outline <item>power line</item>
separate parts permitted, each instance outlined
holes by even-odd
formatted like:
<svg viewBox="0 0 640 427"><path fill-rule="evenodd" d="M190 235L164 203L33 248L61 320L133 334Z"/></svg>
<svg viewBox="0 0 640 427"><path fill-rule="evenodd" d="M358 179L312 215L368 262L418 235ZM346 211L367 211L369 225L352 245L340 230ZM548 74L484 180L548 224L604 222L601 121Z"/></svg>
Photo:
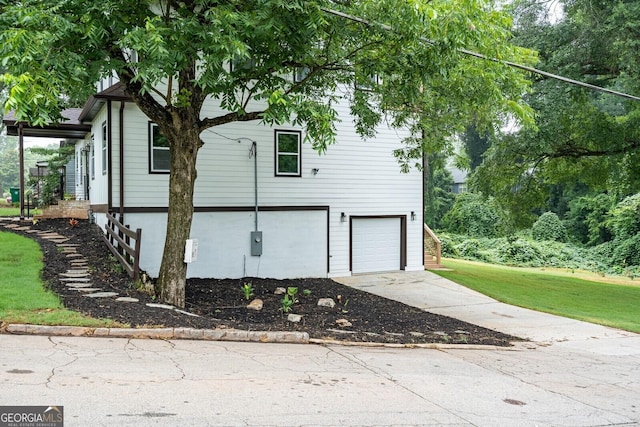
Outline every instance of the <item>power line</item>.
<svg viewBox="0 0 640 427"><path fill-rule="evenodd" d="M499 63L518 69L578 86L605 93L625 98L636 101L640 101L640 97L586 83L524 65L512 62L489 57L479 53L464 49L457 49L458 52L481 59L494 62ZM320 10L329 14L368 26L377 26L388 32L393 32L393 28L388 25L376 22L372 22L362 18L331 9L321 7ZM435 42L424 37L418 38L423 42L433 46Z"/></svg>

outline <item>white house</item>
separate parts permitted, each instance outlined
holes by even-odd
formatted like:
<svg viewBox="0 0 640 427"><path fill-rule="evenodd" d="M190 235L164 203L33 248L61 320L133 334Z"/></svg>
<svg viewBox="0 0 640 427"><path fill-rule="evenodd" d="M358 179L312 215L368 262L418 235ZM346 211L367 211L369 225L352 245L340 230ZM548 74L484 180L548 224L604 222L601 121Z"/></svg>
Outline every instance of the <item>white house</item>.
<svg viewBox="0 0 640 427"><path fill-rule="evenodd" d="M202 134L204 145L199 151L194 204L195 208L191 237L198 240L198 258L188 266L188 277L240 278L245 276L283 278L306 277L332 277L369 272L423 269L423 177L420 171L401 172L393 153L407 134L388 128L380 128L376 139L364 140L355 132L347 104L338 106L342 122L337 124L337 143L329 147L327 154L320 155L303 142L305 130L292 126L271 127L255 122L233 123L215 127ZM125 95L120 85L116 83L92 97L72 121L82 137L76 133L70 138L76 140L76 199L89 199L96 222L104 229L107 211L123 217L126 224L142 230L140 267L153 277L158 275L164 243L168 198L169 152L155 126ZM213 115L218 105L210 101L204 114ZM260 243L254 241L261 234Z"/></svg>

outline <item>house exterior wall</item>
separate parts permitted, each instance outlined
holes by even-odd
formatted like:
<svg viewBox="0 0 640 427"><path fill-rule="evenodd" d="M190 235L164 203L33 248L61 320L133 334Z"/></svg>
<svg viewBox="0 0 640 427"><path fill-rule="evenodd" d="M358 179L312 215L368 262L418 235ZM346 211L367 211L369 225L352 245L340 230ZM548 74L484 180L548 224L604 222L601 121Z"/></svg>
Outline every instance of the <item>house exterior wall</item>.
<svg viewBox="0 0 640 427"><path fill-rule="evenodd" d="M188 267L188 277L242 277L247 274L267 277L313 277L350 275L350 217L398 216L406 218L406 270L423 270L422 213L422 173L414 169L403 175L392 151L401 147L401 140L408 134L382 126L375 139L365 141L355 132L347 103L336 107L342 120L337 126L337 143L329 147L327 153L320 155L308 144L302 144L300 176L275 176L275 129L300 132L305 136L303 129L285 125L272 128L256 122L228 124L209 129L202 134L204 145L199 151L194 202L196 209L191 235L199 241L199 259ZM126 103L123 113L124 210L126 223L142 230L141 267L153 277L157 276L165 235L169 174L150 173L149 120L133 103ZM97 149L101 136L101 125L107 118L107 103L93 121L96 174L91 183L91 204L107 203L107 179L100 171L101 151ZM111 104L111 153L112 211L119 210L119 121L121 102ZM264 233L264 251L261 257L250 256L250 233L255 228L254 197L254 159L249 156L253 140L257 146L258 229ZM202 116L216 116L216 105L209 102ZM104 216L97 214L97 222L104 227Z"/></svg>

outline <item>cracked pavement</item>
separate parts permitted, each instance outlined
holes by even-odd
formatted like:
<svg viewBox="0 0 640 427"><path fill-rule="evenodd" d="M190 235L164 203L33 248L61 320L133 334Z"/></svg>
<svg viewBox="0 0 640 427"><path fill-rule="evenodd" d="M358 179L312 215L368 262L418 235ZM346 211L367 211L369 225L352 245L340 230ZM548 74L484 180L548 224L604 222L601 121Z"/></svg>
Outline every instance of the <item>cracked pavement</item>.
<svg viewBox="0 0 640 427"><path fill-rule="evenodd" d="M640 425L640 341L626 341L622 351L600 351L576 342L562 342L544 346L530 344L513 349L396 349L308 345L137 339L0 335L0 405L64 405L66 426L179 426L376 426L385 425L404 426L621 426Z"/></svg>

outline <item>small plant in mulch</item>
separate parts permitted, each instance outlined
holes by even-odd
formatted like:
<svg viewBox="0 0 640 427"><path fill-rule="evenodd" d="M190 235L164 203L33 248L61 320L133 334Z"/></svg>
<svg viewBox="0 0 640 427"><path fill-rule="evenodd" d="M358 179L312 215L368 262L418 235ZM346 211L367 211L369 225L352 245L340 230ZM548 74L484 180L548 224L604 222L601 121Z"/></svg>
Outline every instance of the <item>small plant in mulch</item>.
<svg viewBox="0 0 640 427"><path fill-rule="evenodd" d="M246 282L242 285L241 290L243 293L245 300L249 300L253 295L254 297L254 289L251 282Z"/></svg>
<svg viewBox="0 0 640 427"><path fill-rule="evenodd" d="M298 291L298 287L288 287L286 292L283 297L281 301L281 310L285 313L289 313L295 303L299 302L297 297Z"/></svg>
<svg viewBox="0 0 640 427"><path fill-rule="evenodd" d="M77 227L79 223L78 220L72 218L72 219L69 220L69 226L72 228Z"/></svg>

